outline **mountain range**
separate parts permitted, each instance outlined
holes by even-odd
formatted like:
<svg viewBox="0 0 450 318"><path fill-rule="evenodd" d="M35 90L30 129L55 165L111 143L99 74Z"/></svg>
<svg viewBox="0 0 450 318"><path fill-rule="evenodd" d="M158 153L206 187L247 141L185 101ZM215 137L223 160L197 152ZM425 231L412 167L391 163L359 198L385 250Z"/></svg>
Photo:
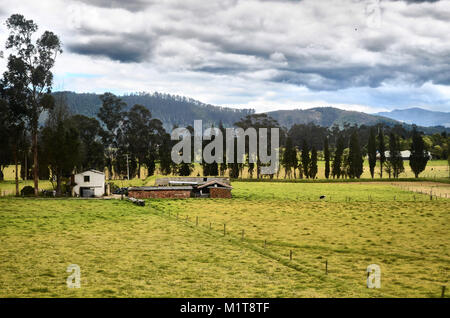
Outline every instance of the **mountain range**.
<svg viewBox="0 0 450 318"><path fill-rule="evenodd" d="M204 124L217 126L221 123L226 127L231 127L236 122L247 115L256 113L254 109L238 109L207 104L182 96L158 93L135 93L119 96L127 105L128 109L137 104L143 105L151 111L152 117L160 119L168 130L172 129L174 125L181 126L193 125L194 120L201 119ZM289 128L295 124L304 124L313 123L320 126L329 127L336 125L343 126L344 124L371 125L382 123L390 126L398 124L411 128L412 123L429 127L420 127L427 134L445 131L450 132L450 128L444 128L441 121L424 121L424 118L432 118L432 113L439 113L415 108L413 112L419 114L419 110L426 112L428 116L419 116L415 118L405 115L414 113L406 110L404 119L397 111L374 114L344 110L332 107L318 107L307 109L279 110L266 113L277 120L282 127ZM67 92L55 92L54 95L64 95L70 111L74 114L80 114L90 117L96 117L101 105L100 94ZM450 113L441 113L435 117L449 118ZM444 122L450 123L450 119L445 119Z"/></svg>
<svg viewBox="0 0 450 318"><path fill-rule="evenodd" d="M374 115L377 115L387 117L402 122L410 124L414 124L427 127L432 126L439 126L450 127L450 112L431 111L420 108L409 108L400 110L398 109L388 112L380 112Z"/></svg>

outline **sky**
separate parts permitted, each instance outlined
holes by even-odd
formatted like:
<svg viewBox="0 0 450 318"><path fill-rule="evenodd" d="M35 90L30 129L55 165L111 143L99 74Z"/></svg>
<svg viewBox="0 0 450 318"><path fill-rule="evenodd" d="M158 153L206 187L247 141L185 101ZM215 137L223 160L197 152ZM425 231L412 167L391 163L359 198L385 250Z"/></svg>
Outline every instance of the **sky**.
<svg viewBox="0 0 450 318"><path fill-rule="evenodd" d="M117 94L136 92L159 92L187 96L209 104L241 108L253 108L258 112L277 110L329 106L371 113L413 107L439 111L450 111L450 0L390 0L220 0L131 0L127 1L113 0L0 0L0 49L7 56L4 46L8 32L4 22L12 13L20 13L40 26L36 36L47 30L55 32L61 39L64 51L57 59L54 69L54 91L63 90L102 93L108 91ZM0 73L5 71L6 57L0 60Z"/></svg>

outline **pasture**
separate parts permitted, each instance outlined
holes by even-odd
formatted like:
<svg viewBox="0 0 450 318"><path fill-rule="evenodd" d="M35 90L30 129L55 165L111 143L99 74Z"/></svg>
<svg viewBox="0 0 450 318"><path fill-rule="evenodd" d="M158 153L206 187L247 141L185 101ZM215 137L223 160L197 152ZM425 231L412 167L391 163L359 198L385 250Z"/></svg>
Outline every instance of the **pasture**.
<svg viewBox="0 0 450 318"><path fill-rule="evenodd" d="M0 297L441 297L441 287L448 284L450 224L450 199L412 192L407 186L387 183L307 183L233 182L233 199L148 200L145 208L121 200L45 199L4 197L0 199ZM366 267L377 263L381 268L381 289L366 288ZM68 264L78 264L81 269L81 289L68 289L66 284ZM446 192L449 185L436 183L431 185Z"/></svg>
<svg viewBox="0 0 450 318"><path fill-rule="evenodd" d="M429 161L425 170L420 175L421 178L426 178L430 179L439 178L446 178L450 177L449 167L447 160L432 160ZM3 170L5 180L14 180L15 176L15 166L6 166ZM414 174L409 165L409 161L405 159L404 164L405 171L400 174L400 178L414 178ZM318 161L318 170L317 179L325 179L325 161ZM370 174L368 161L364 160L364 171L360 178L371 178ZM195 164L191 176L203 175L202 168L200 164ZM142 179L149 179L154 182L155 176L148 177L146 169L142 166L141 171ZM285 171L283 167L280 167L280 172L274 177L277 179L284 179L285 175ZM246 166L241 177L245 179L250 177ZM377 163L377 167L375 169L375 178L379 178L379 163ZM388 174L383 170L383 179L389 179ZM159 168L159 164L157 164L156 174L160 174ZM29 180L25 182L31 183L33 182ZM254 172L254 177L256 177L256 172Z"/></svg>

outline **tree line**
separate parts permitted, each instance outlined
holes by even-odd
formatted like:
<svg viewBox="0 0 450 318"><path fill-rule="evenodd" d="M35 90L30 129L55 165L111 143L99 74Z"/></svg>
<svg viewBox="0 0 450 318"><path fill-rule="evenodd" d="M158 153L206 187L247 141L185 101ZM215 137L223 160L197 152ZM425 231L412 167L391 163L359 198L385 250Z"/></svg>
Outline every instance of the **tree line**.
<svg viewBox="0 0 450 318"><path fill-rule="evenodd" d="M158 166L160 174L191 175L194 169L193 163L174 164L171 159L171 150L174 144L160 120L152 117L152 113L144 106L137 104L129 108L124 100L108 92L100 96L101 106L96 114L97 118L71 114L64 94L52 94L53 75L51 71L57 56L62 53L60 40L53 32L46 31L34 41L33 39L38 27L32 20L27 20L22 15L14 14L7 20L6 25L10 32L6 44L6 50L11 52L8 57L7 68L0 81L0 180L3 176L2 169L11 163L15 165L16 193L19 194L19 179L33 179L35 195L39 194L39 179L51 179L58 194L64 192L63 185L73 173L89 169L107 170L110 178L141 177L142 168L146 169L146 175L153 175ZM281 128L280 140L281 164L285 170L285 177L316 179L318 172L318 160L325 160L325 178L359 178L363 171L364 156L368 156L370 173L374 178L377 159L380 164L379 173L381 178L384 172L397 179L404 169L400 150L411 149L410 165L417 178L424 169L429 158L427 150L438 151L441 157L448 158L448 137L445 133L425 137L415 128L409 132L401 126L385 127L381 125L373 126L335 126L327 128L310 124L292 126L289 130ZM203 175L228 175L233 178L242 177L246 168L250 177L262 178L260 171L263 165L258 157L255 163L249 161L249 145L247 139L245 161L239 164L236 157L233 163L228 163L225 154L221 163L201 163ZM243 129L280 127L278 122L266 114L247 113L248 114L233 124ZM225 127L221 122L219 128L225 136ZM385 157L385 150L389 150L389 157ZM38 124L45 116L44 125Z"/></svg>
<svg viewBox="0 0 450 318"><path fill-rule="evenodd" d="M364 170L364 157L367 156L371 178L375 177L377 163L380 178L384 177L383 172L394 178L398 178L404 170L403 158L401 152L406 142L410 151L409 162L411 169L414 173L416 178L423 172L430 157L424 139L415 126L410 133L411 141L407 142L390 127L379 125L368 127L347 126L342 129L328 129L311 125L295 125L287 133L286 143L282 151L282 157L281 164L286 172L284 178L308 178L315 179L317 175L317 162L319 158L317 148L321 149L320 158L324 160L325 166L325 177L334 179L345 178L360 178ZM319 145L316 138L307 139L298 134L298 130L309 130L321 129L325 133L322 141ZM368 129L368 136L365 144L361 142L362 131ZM301 143L301 148L295 145ZM448 136L444 136L448 140Z"/></svg>

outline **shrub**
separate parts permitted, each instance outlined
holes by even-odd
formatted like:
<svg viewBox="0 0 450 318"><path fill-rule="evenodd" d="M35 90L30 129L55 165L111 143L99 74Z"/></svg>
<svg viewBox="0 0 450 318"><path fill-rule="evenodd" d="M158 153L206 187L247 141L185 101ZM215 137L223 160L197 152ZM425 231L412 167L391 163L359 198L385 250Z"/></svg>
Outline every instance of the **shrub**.
<svg viewBox="0 0 450 318"><path fill-rule="evenodd" d="M34 195L34 187L30 186L25 186L25 188L24 186L20 192L22 196L30 196Z"/></svg>

